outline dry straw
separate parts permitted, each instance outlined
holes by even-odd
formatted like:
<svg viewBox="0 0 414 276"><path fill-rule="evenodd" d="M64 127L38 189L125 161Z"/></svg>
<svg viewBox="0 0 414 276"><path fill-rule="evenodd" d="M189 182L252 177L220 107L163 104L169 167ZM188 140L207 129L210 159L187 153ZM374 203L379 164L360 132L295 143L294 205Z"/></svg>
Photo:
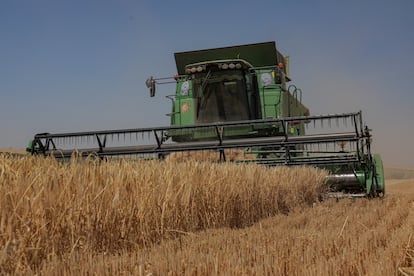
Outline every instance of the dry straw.
<svg viewBox="0 0 414 276"><path fill-rule="evenodd" d="M318 200L322 190L325 175L323 171L304 167L290 168L281 167L273 168L251 165L223 164L191 161L183 162L138 161L128 162L121 160L110 162L91 160L73 160L68 163L62 163L50 158L0 156L0 272L10 273L36 271L50 259L82 252L92 254L126 252L152 246L162 240L209 228L226 227L245 227L263 218L277 214L285 214L294 209L311 205Z"/></svg>

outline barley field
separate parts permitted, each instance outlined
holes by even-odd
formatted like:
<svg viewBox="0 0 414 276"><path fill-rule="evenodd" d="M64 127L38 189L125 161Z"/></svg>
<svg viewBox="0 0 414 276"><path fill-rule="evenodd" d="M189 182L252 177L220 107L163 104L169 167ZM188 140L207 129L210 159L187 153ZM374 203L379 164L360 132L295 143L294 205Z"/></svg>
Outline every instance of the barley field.
<svg viewBox="0 0 414 276"><path fill-rule="evenodd" d="M320 202L320 196L324 191L325 171L306 167L290 168L281 167L271 168L254 165L223 164L191 161L121 161L103 162L95 160L73 160L67 163L61 163L49 158L23 157L0 155L0 274L40 274L44 275L81 274L111 275L115 274L138 275L353 275L414 275L414 187L411 179L391 180L385 199L331 200Z"/></svg>

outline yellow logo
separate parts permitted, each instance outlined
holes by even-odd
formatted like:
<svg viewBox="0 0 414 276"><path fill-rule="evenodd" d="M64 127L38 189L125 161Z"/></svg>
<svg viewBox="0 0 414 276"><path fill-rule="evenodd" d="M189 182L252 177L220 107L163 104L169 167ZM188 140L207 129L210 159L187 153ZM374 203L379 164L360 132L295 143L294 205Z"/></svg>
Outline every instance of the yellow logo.
<svg viewBox="0 0 414 276"><path fill-rule="evenodd" d="M183 113L184 113L188 112L190 108L189 103L185 102L187 103L182 104L180 108L180 112Z"/></svg>

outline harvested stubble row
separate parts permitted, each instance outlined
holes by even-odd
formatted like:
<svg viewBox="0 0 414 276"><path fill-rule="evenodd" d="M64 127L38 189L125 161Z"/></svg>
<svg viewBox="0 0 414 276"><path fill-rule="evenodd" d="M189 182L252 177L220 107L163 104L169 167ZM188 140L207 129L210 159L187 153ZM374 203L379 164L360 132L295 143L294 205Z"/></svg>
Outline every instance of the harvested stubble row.
<svg viewBox="0 0 414 276"><path fill-rule="evenodd" d="M111 162L104 162L89 160L73 160L68 163L62 163L50 158L27 157L21 158L0 156L0 272L20 272L35 271L51 258L79 252L115 254L152 246L164 239L176 237L184 232L190 232L219 227L242 227L250 225L262 218L288 212L294 209L310 205L317 201L324 187L325 171L303 167L291 168L270 168L253 165L219 164L192 161L177 163L173 162L143 161L128 162L120 160Z"/></svg>

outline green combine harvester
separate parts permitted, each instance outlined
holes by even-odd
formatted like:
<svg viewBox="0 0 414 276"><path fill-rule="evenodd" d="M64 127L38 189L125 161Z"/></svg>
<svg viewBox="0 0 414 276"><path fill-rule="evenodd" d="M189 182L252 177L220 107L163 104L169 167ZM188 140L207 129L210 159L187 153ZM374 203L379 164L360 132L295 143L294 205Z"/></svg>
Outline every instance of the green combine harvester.
<svg viewBox="0 0 414 276"><path fill-rule="evenodd" d="M170 78L149 78L146 82L151 97L155 96L156 86L160 84L175 83L175 94L165 96L171 101L170 126L164 127L111 130L53 134L47 133L37 134L29 144L28 151L33 154L52 155L57 158L70 158L74 154L82 156L93 155L100 158L114 158L114 156L136 156L149 159L158 158L162 159L172 154L187 154L191 152L214 154L219 161L250 162L271 166L280 165L292 166L297 165L308 165L323 168L330 172L327 183L333 196L362 197L384 196L384 179L381 156L371 154L371 136L369 128L363 125L361 112L311 116L308 108L302 104L302 90L293 85L287 85L291 80L289 74L289 59L277 50L275 42L261 43L203 50L175 53L175 59L178 73ZM238 153L238 158L232 158L234 152Z"/></svg>

